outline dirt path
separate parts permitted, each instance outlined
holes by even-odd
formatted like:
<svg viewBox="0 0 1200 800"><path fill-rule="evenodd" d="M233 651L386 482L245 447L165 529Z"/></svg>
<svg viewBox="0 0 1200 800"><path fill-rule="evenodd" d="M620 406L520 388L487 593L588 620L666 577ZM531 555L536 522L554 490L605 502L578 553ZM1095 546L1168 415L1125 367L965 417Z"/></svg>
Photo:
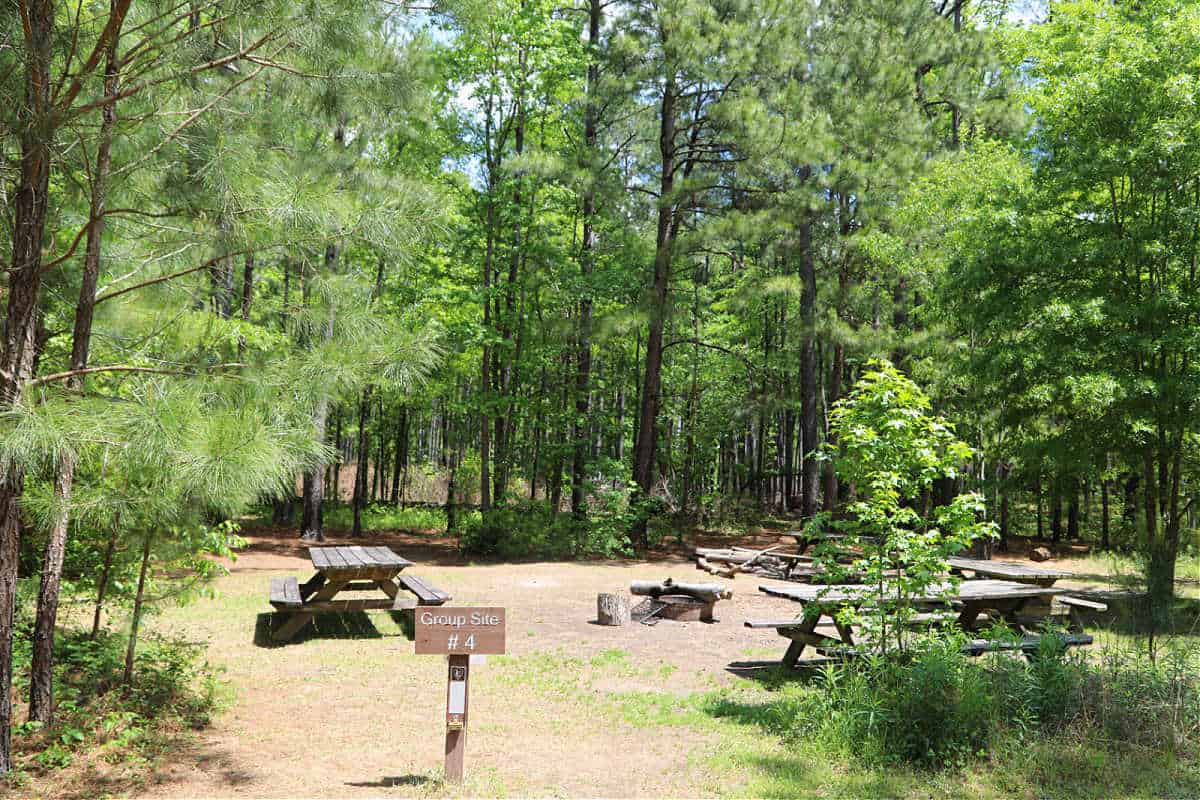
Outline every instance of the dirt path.
<svg viewBox="0 0 1200 800"><path fill-rule="evenodd" d="M388 545L417 564L410 570L453 594L455 603L507 606L509 657L493 660L473 671L467 793L535 795L644 796L656 794L706 794L715 789L699 762L721 744L704 735L658 736L634 718L593 718L588 694L688 693L739 679L725 669L732 661L779 658L784 642L770 633L745 629L744 618L795 613L793 604L759 594L760 577L742 576L730 581L735 597L717 605L718 624L665 622L656 626L601 627L593 623L598 591L626 591L632 578L697 580L700 573L680 557L644 562L473 565L461 562L448 541L413 535L381 534L353 543ZM413 655L413 645L386 612L327 622L321 632L280 647L263 645L269 577L286 573L305 578L311 570L306 554L291 532L251 534L251 546L216 585L218 598L164 614L156 627L207 643L210 661L223 667L236 695L229 708L158 776L146 792L155 797L346 797L440 793L446 789L435 782L442 760L445 663L441 658Z"/></svg>

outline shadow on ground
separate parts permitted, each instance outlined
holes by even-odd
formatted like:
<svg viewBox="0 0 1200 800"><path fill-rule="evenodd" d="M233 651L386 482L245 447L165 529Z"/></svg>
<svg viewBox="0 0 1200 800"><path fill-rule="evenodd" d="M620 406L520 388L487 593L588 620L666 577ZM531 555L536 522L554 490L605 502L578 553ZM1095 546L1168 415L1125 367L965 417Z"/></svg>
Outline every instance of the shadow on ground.
<svg viewBox="0 0 1200 800"><path fill-rule="evenodd" d="M298 632L287 642L275 642L271 637L273 631L284 624L288 615L277 613L261 613L257 615L253 639L255 646L271 648L299 644L312 639L344 639L406 638L411 641L414 637L414 625L411 613L400 611L389 611L375 612L388 614L400 629L400 633L381 632L365 611L317 613L311 622Z"/></svg>

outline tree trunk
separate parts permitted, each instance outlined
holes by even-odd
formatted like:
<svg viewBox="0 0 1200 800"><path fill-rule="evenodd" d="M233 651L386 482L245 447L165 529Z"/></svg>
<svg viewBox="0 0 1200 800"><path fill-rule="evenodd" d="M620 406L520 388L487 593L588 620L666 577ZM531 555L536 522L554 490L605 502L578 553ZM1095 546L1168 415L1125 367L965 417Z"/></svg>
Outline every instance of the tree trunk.
<svg viewBox="0 0 1200 800"><path fill-rule="evenodd" d="M145 585L149 562L152 538L152 534L147 533L144 538L142 557L132 616L131 629L128 640L122 680L122 684L127 688L132 684L133 672L137 638L142 615Z"/></svg>
<svg viewBox="0 0 1200 800"><path fill-rule="evenodd" d="M1067 518L1067 537L1068 541L1074 541L1078 539L1079 535L1079 503L1077 482L1072 482L1070 489L1071 493L1068 503Z"/></svg>
<svg viewBox="0 0 1200 800"><path fill-rule="evenodd" d="M1103 550L1110 550L1110 482L1108 478L1104 478L1101 483L1101 546Z"/></svg>
<svg viewBox="0 0 1200 800"><path fill-rule="evenodd" d="M53 721L53 647L62 572L70 515L69 508L73 482L74 454L61 453L54 487L56 503L59 507L47 539L43 562L31 665L29 718L49 726ZM100 268L107 195L107 186L111 165L111 146L116 114L116 102L103 106L91 189L89 217L81 285L74 321L72 351L70 367L73 372L87 367L98 275ZM119 24L105 47L106 60L104 90L106 97L116 93L119 83L119 62L117 56L120 28ZM82 382L81 377L67 380L68 389L78 389ZM116 7L110 5L110 16L120 13Z"/></svg>
<svg viewBox="0 0 1200 800"><path fill-rule="evenodd" d="M394 442L394 458L390 499L391 504L395 506L400 505L402 498L402 490L401 477L403 472L407 469L408 449L408 411L407 406L402 406L400 410L400 418Z"/></svg>
<svg viewBox="0 0 1200 800"><path fill-rule="evenodd" d="M351 536L356 537L362 537L362 511L365 504L366 480L368 466L366 426L369 410L370 389L363 389L359 404L358 425L356 444L356 466L352 497L353 522Z"/></svg>
<svg viewBox="0 0 1200 800"><path fill-rule="evenodd" d="M54 488L55 498L58 505L45 548L32 649L29 719L51 725L53 718L53 644L68 526L74 463L74 454L64 452L60 454Z"/></svg>
<svg viewBox="0 0 1200 800"><path fill-rule="evenodd" d="M245 255L242 283L241 311L240 316L243 323L248 323L250 316L250 311L253 294L255 264L253 254ZM238 339L238 362L243 361L246 349L246 340L243 333Z"/></svg>
<svg viewBox="0 0 1200 800"><path fill-rule="evenodd" d="M15 129L20 137L19 183L12 201L13 217L12 240L13 252L9 270L8 301L0 379L0 410L7 410L19 403L22 389L32 374L42 271L41 253L44 238L51 154L55 123L50 105L50 71L55 4L47 0L23 3L25 47L25 99L17 104ZM11 693L13 629L21 529L19 505L24 486L24 474L20 468L10 468L0 478L0 775L11 769L11 740L12 706Z"/></svg>
<svg viewBox="0 0 1200 800"><path fill-rule="evenodd" d="M590 284L594 266L596 239L595 225L596 207L595 183L598 176L590 174L597 154L598 108L595 97L599 78L598 50L602 15L601 0L588 0L588 63L585 89L587 98L584 114L585 179L586 185L582 202L583 226L580 265L584 290L580 301L577 352L577 370L575 392L575 419L573 427L574 450L572 468L571 510L575 518L580 521L586 517L585 485L587 445L583 437L587 427L589 410L592 350L591 336L592 304Z"/></svg>
<svg viewBox="0 0 1200 800"><path fill-rule="evenodd" d="M674 72L668 67L660 108L659 154L661 169L653 282L651 289L648 333L640 401L638 432L634 453L633 478L641 498L648 498L653 487L657 447L657 420L660 400L664 326L668 308L669 284L675 228L675 209L671 199L674 189L676 161L675 139L677 91ZM634 530L635 544L642 546L647 545L645 514L639 514ZM662 38L665 47L667 37L664 31Z"/></svg>
<svg viewBox="0 0 1200 800"><path fill-rule="evenodd" d="M97 593L94 608L93 623L89 638L95 639L99 630L105 597L116 547L118 535L118 527L114 523L106 548L100 577L97 583Z"/></svg>
<svg viewBox="0 0 1200 800"><path fill-rule="evenodd" d="M1052 491L1051 532L1051 541L1055 543L1059 542L1062 537L1062 499L1060 491L1056 485Z"/></svg>
<svg viewBox="0 0 1200 800"><path fill-rule="evenodd" d="M999 524L999 549L1003 552L1007 552L1010 527L1009 490L1007 484L1009 469L1007 465L1003 464L998 467L998 478L1000 483Z"/></svg>
<svg viewBox="0 0 1200 800"><path fill-rule="evenodd" d="M303 475L303 485L304 489L301 538L307 541L323 542L325 539L323 531L323 493L322 470L320 465L315 465ZM314 437L320 441L325 441L327 420L330 398L324 395L318 398L314 408L313 417ZM322 335L325 342L332 340L336 315L335 307L331 305L326 320ZM336 245L330 244L326 246L325 263L327 268L332 268L338 257L338 249Z"/></svg>
<svg viewBox="0 0 1200 800"><path fill-rule="evenodd" d="M811 218L806 211L799 227L799 243L801 290L800 308L801 322L801 361L800 368L801 422L801 515L805 520L813 518L817 510L820 475L820 463L816 458L818 431L818 408L816 364L815 315L816 281Z"/></svg>

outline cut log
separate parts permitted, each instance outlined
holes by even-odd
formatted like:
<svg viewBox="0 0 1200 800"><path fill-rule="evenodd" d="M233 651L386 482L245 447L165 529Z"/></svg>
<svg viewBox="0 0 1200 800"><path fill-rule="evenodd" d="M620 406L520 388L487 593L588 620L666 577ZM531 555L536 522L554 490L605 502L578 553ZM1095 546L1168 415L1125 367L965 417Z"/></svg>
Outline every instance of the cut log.
<svg viewBox="0 0 1200 800"><path fill-rule="evenodd" d="M597 624L608 626L622 626L628 624L631 618L631 610L628 600L624 595L611 593L600 593L597 597Z"/></svg>
<svg viewBox="0 0 1200 800"><path fill-rule="evenodd" d="M630 590L632 594L642 596L659 597L665 595L685 595L709 603L722 599L726 599L732 596L732 592L722 584L713 583L705 584L677 583L669 578L662 582L646 581L635 581L631 582Z"/></svg>

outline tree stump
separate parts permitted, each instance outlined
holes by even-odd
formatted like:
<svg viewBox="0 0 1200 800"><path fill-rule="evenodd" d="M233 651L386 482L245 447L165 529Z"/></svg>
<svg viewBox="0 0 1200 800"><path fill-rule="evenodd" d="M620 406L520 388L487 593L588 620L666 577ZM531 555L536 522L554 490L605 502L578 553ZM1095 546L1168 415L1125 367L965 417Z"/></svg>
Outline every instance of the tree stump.
<svg viewBox="0 0 1200 800"><path fill-rule="evenodd" d="M1042 562L1050 560L1053 557L1051 551L1045 547L1037 547L1032 550L1029 555L1030 560L1037 562Z"/></svg>
<svg viewBox="0 0 1200 800"><path fill-rule="evenodd" d="M613 626L622 626L629 623L631 618L631 611L628 599L622 594L600 593L597 597L597 621L600 625Z"/></svg>

